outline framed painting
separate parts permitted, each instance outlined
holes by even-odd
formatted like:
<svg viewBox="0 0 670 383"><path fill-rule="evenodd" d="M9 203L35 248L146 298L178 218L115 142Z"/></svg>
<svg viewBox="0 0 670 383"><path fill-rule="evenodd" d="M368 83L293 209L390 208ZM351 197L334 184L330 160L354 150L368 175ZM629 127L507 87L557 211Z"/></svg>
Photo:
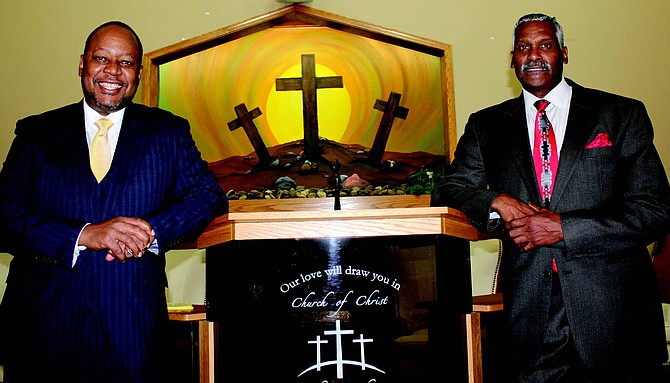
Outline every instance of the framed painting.
<svg viewBox="0 0 670 383"><path fill-rule="evenodd" d="M304 199L303 204L314 205L311 199L383 196L398 198L423 195L423 205L431 189L433 177L451 160L456 140L451 49L448 45L320 11L301 5L293 4L243 22L145 54L142 90L144 103L166 109L189 120L196 144L231 201Z"/></svg>

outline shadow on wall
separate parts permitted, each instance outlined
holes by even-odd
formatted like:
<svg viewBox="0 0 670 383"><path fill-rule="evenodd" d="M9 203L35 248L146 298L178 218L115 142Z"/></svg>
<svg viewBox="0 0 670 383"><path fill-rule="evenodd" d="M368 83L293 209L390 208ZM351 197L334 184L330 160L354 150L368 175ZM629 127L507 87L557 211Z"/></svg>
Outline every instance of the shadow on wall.
<svg viewBox="0 0 670 383"><path fill-rule="evenodd" d="M5 253L0 253L0 301L4 295L5 287L6 287L5 283L7 276L10 262L13 257L12 255Z"/></svg>
<svg viewBox="0 0 670 383"><path fill-rule="evenodd" d="M9 254L5 253L0 253L0 302L4 294L5 289L6 285L5 283L7 276L10 262L13 257ZM2 383L4 380L3 366L0 364L0 383Z"/></svg>
<svg viewBox="0 0 670 383"><path fill-rule="evenodd" d="M203 304L205 299L205 250L174 250L167 253L166 260L166 270L169 285L166 294L167 302L186 302L194 304ZM0 300L2 300L6 286L5 282L7 277L11 260L13 256L6 253L0 253Z"/></svg>
<svg viewBox="0 0 670 383"><path fill-rule="evenodd" d="M489 239L470 243L471 255L472 296L491 294L497 292L497 287L496 285L497 279L499 248L499 239Z"/></svg>
<svg viewBox="0 0 670 383"><path fill-rule="evenodd" d="M168 278L168 288L166 292L167 301L171 303L181 302L195 304L203 304L205 300L205 250L172 250L166 254L166 271ZM490 294L492 287L497 262L498 250L498 240L486 240L485 241L473 242L471 246L473 295ZM0 301L5 291L5 282L12 257L10 254L0 253Z"/></svg>
<svg viewBox="0 0 670 383"><path fill-rule="evenodd" d="M205 304L205 250L201 249L199 250L171 250L166 255L166 272L168 279L168 288L166 291L166 296L168 303L180 303Z"/></svg>

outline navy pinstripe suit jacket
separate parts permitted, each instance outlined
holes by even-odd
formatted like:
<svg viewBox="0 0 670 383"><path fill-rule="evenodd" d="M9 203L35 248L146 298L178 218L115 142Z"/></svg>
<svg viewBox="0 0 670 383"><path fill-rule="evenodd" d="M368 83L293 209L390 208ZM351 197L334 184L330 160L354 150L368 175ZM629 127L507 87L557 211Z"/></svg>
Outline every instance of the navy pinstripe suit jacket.
<svg viewBox="0 0 670 383"><path fill-rule="evenodd" d="M183 241L194 239L214 217L227 212L227 202L214 176L208 169L192 139L188 122L166 111L132 103L127 106L113 162L107 175L99 185L90 171L82 102L19 120L16 129L16 136L0 175L0 250L14 254L7 280L7 288L0 310L0 329L16 336L0 337L0 349L7 351L7 357L20 365L28 354L32 356L31 366L57 369L63 375L49 374L51 378L72 373L71 381L92 381L91 371L103 371L102 376L111 381L141 381L151 375L161 350L160 341L162 328L167 321L165 294L165 252ZM84 224L103 221L118 216L142 217L154 227L161 254L146 253L142 258L129 259L126 263L105 261L105 251L82 250L75 266L71 266L76 239ZM120 372L129 378L112 377Z"/></svg>

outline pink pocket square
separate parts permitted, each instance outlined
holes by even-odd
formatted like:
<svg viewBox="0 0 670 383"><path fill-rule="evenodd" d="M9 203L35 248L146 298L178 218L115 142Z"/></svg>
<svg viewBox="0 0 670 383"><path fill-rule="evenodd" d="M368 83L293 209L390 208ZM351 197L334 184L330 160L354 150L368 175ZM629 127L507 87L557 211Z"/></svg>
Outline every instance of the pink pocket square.
<svg viewBox="0 0 670 383"><path fill-rule="evenodd" d="M587 145L586 149L598 148L603 147L609 147L613 145L609 139L608 133L599 133L592 142Z"/></svg>

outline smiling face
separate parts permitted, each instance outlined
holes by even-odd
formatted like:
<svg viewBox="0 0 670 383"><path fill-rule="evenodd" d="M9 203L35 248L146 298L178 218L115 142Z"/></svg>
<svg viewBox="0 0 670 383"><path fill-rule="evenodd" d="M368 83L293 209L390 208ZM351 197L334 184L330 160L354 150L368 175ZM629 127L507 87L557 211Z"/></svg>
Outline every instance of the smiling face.
<svg viewBox="0 0 670 383"><path fill-rule="evenodd" d="M141 59L138 44L132 32L118 25L109 25L101 29L94 34L80 59L79 68L79 74L86 103L102 115L107 115L111 112L122 109L127 103L131 101L137 90L142 71Z"/></svg>
<svg viewBox="0 0 670 383"><path fill-rule="evenodd" d="M524 89L541 99L562 80L563 65L568 63L568 54L567 47L561 47L557 39L555 27L549 21L531 21L519 25L515 31L514 49L511 53L511 66Z"/></svg>

